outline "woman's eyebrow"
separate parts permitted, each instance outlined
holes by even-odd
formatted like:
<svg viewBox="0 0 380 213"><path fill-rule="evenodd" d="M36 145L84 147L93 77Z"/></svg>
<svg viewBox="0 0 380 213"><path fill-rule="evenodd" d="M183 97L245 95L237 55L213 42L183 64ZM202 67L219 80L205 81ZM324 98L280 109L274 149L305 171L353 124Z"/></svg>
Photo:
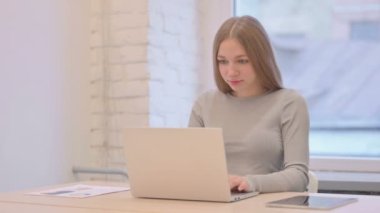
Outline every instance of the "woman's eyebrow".
<svg viewBox="0 0 380 213"><path fill-rule="evenodd" d="M239 55L237 56L233 57L235 58L240 58L249 57L246 55ZM221 55L217 55L217 58L227 58L225 56Z"/></svg>

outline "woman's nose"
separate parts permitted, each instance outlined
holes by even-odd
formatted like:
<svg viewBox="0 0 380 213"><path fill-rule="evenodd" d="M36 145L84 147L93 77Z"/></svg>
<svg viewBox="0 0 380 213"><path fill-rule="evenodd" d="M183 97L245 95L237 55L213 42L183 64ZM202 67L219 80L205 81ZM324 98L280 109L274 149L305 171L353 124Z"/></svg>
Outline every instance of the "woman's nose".
<svg viewBox="0 0 380 213"><path fill-rule="evenodd" d="M229 63L227 70L228 68L228 72L227 72L229 76L235 76L239 74L239 73L235 66L231 63L230 65Z"/></svg>

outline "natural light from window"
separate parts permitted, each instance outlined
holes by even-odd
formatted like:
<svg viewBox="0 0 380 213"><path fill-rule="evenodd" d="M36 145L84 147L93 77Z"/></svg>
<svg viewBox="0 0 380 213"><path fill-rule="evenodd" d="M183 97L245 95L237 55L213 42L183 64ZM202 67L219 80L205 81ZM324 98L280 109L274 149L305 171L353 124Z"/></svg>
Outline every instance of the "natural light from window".
<svg viewBox="0 0 380 213"><path fill-rule="evenodd" d="M306 98L309 108L311 119L310 148L311 156L327 156L357 158L380 158L380 97L379 93L380 83L380 0L254 0L235 0L235 12L236 16L251 15L259 19L263 24L270 36L283 77L285 87L296 89Z"/></svg>

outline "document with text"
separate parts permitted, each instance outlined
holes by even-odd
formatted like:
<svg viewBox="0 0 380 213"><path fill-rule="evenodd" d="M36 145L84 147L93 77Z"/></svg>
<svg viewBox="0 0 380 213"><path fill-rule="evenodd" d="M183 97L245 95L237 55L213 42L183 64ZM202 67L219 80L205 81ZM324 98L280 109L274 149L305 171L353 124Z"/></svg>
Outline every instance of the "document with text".
<svg viewBox="0 0 380 213"><path fill-rule="evenodd" d="M121 187L99 186L91 185L79 184L78 184L70 186L56 188L47 190L34 192L27 193L25 194L34 195L43 195L63 197L83 198L105 194L123 191L126 191L130 189L129 187Z"/></svg>

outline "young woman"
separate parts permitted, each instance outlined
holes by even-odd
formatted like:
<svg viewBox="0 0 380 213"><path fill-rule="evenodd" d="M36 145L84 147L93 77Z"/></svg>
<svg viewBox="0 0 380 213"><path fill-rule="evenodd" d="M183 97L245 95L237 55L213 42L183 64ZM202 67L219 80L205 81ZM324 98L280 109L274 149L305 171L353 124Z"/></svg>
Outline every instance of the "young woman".
<svg viewBox="0 0 380 213"><path fill-rule="evenodd" d="M223 129L228 169L230 175L229 179L231 190L242 191L276 192L285 191L305 191L308 183L308 172L309 150L308 144L309 124L308 110L305 101L297 92L282 87L281 77L267 34L257 19L248 16L230 18L222 24L215 37L213 51L214 76L218 90L206 92L198 98L193 107L189 123L189 127L219 127Z"/></svg>

